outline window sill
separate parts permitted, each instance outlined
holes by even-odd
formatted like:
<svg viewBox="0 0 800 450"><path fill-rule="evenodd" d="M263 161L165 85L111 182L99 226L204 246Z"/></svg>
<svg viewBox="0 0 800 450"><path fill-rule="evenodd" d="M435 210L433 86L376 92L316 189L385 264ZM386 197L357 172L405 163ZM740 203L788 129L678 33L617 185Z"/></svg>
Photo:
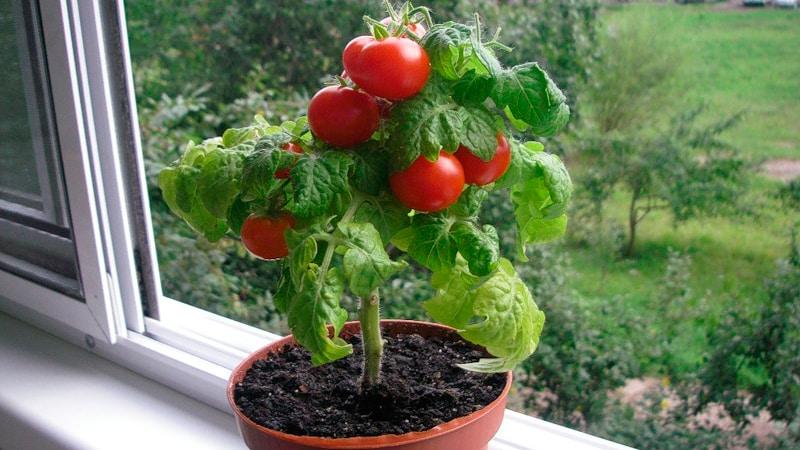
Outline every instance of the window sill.
<svg viewBox="0 0 800 450"><path fill-rule="evenodd" d="M0 448L7 450L38 448L42 450L89 449L191 448L200 450L245 449L231 416L44 332L0 312L0 397ZM489 450L558 449L628 449L623 446L507 410L505 422Z"/></svg>

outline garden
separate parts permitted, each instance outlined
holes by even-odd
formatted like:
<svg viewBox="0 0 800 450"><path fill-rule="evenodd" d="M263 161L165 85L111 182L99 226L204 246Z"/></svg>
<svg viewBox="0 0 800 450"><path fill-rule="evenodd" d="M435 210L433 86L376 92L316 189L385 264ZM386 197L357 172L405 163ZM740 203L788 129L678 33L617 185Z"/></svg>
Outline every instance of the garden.
<svg viewBox="0 0 800 450"><path fill-rule="evenodd" d="M731 4L600 3L589 0L494 1L432 0L424 3L436 19L469 22L479 12L487 42L499 29L499 40L514 49L496 52L506 68L537 60L563 91L572 117L560 134L518 123L511 133L518 142L538 141L564 161L575 185L565 237L518 252L514 199L504 191L494 191L485 198L478 222L495 224L500 253L508 258L547 318L536 352L518 365L508 407L638 448L796 448L800 440L800 186L800 63L795 44L800 36L800 15L794 10L740 8ZM152 215L164 291L167 296L258 327L288 334L289 325L278 288L282 264L257 260L234 238L204 239L172 213L159 185L159 174L183 154L188 141L198 142L253 123L253 117L278 126L305 114L310 99L331 74L341 73L341 49L364 30L363 16L383 17L380 1L201 1L184 4L163 0L130 0L126 9ZM431 263L404 246L414 260L406 265L385 265L381 314L386 318L430 319L422 304L437 294L429 283ZM352 311L357 299L344 295L342 307ZM373 283L360 289L369 294Z"/></svg>

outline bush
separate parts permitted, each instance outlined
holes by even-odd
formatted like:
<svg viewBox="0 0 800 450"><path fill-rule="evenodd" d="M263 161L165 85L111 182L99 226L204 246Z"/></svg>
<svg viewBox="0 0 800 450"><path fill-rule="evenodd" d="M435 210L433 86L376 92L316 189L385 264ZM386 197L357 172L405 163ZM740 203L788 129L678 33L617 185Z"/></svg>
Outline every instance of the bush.
<svg viewBox="0 0 800 450"><path fill-rule="evenodd" d="M748 423L749 417L766 408L774 419L785 421L789 425L787 439L795 445L800 444L800 349L800 245L797 238L797 229L793 229L789 258L779 262L775 275L767 284L770 301L753 317L744 312L736 311L731 312L722 326L710 338L714 350L705 369L698 376L704 388L700 395L699 408L711 402L720 402L738 423ZM741 395L742 389L747 389L748 395Z"/></svg>

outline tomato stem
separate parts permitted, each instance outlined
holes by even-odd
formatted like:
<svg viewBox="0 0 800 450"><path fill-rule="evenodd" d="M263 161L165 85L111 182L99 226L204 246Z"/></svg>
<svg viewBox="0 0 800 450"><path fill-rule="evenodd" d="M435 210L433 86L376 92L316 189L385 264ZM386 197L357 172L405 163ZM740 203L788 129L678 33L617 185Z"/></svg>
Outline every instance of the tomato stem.
<svg viewBox="0 0 800 450"><path fill-rule="evenodd" d="M381 363L383 351L383 341L380 326L380 302L379 291L377 288L366 298L362 298L359 313L359 319L361 326L361 330L363 350L363 359L364 363L361 381L361 391L365 392L380 383Z"/></svg>

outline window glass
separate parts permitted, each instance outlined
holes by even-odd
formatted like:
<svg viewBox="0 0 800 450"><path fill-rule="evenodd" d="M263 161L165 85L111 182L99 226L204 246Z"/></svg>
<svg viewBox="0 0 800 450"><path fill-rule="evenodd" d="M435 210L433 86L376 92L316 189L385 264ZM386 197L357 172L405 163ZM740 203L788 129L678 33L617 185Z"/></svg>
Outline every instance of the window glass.
<svg viewBox="0 0 800 450"><path fill-rule="evenodd" d="M75 252L67 219L58 147L52 118L53 112L45 61L39 12L37 3L0 0L0 56L5 65L0 74L0 173L0 267L14 272L75 296L79 296Z"/></svg>

